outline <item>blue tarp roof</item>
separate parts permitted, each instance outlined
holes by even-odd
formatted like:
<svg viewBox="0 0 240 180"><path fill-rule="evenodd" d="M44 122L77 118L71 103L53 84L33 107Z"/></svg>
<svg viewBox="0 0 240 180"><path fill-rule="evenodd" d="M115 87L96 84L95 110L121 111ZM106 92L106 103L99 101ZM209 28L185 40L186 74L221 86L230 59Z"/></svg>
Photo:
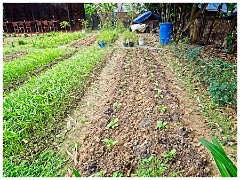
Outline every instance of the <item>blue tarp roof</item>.
<svg viewBox="0 0 240 180"><path fill-rule="evenodd" d="M136 23L141 23L146 20L150 18L150 17L160 21L161 23L162 19L159 15L158 15L150 11L148 11L144 13L139 16L132 21Z"/></svg>

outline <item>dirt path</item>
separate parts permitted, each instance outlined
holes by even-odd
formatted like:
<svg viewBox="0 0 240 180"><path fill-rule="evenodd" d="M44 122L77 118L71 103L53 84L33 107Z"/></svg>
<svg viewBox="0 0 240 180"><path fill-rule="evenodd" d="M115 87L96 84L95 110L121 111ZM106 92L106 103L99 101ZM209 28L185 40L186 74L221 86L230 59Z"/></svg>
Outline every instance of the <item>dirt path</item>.
<svg viewBox="0 0 240 180"><path fill-rule="evenodd" d="M161 60L163 56L167 55L167 52L161 51L135 48L132 50L126 49L122 49L114 53L111 59L103 69L99 75L98 79L92 84L78 106L66 121L77 121L76 125L69 134L64 144L68 151L72 153L71 146L76 143L79 144L77 156L74 156L73 167L77 169L84 176L90 176L96 172L102 170L107 170L106 176L111 176L114 171L122 171L124 176L131 176L135 171L141 158L145 158L153 155L160 158L164 153L169 151L174 148L178 151L174 161L170 162L170 171L184 171L177 176L215 176L208 153L199 142L197 138L202 137L208 137L209 132L204 124L204 121L198 112L199 108L194 100L190 99L186 90L175 82L175 77ZM112 139L119 142L110 150L106 148L105 143L100 140L105 138ZM161 120L168 123L169 128L164 130L157 129L157 121ZM118 126L113 129L105 128L113 118L118 118ZM163 113L158 109L162 107L167 107ZM117 109L114 105L116 102L122 106Z"/></svg>
<svg viewBox="0 0 240 180"><path fill-rule="evenodd" d="M94 44L95 43L98 36L98 34L96 33L92 33L88 35L86 36L88 37L81 38L78 40L74 41L68 45L68 46L77 48L86 46L90 46Z"/></svg>

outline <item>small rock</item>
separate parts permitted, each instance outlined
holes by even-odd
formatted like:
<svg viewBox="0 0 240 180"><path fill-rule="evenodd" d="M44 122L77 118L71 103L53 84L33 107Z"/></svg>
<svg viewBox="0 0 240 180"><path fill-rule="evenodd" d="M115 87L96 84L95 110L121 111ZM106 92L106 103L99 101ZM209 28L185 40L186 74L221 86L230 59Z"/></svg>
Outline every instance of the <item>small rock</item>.
<svg viewBox="0 0 240 180"><path fill-rule="evenodd" d="M138 101L142 99L142 96L139 94L135 96L135 100Z"/></svg>
<svg viewBox="0 0 240 180"><path fill-rule="evenodd" d="M185 136L187 135L187 131L186 128L181 126L180 128L179 126L179 135L184 137Z"/></svg>

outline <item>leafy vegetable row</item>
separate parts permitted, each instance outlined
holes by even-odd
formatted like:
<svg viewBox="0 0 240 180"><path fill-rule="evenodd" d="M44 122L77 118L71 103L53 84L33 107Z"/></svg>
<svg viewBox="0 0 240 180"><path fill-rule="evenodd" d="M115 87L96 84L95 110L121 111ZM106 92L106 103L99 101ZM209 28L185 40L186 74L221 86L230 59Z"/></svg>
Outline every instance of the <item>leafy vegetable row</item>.
<svg viewBox="0 0 240 180"><path fill-rule="evenodd" d="M82 51L73 57L56 65L53 69L50 69L36 78L31 79L28 83L6 96L3 102L3 121L4 129L3 133L4 151L4 159L9 163L10 159L13 159L13 163L17 166L21 161L17 163L17 161L24 157L30 158L34 157L34 150L37 146L39 152L42 144L46 145L42 148L46 148L56 129L62 121L64 115L74 103L73 104L74 99L73 92L82 88L84 83L85 78L90 72L96 64L103 60L106 50L90 48Z"/></svg>
<svg viewBox="0 0 240 180"><path fill-rule="evenodd" d="M69 50L56 48L55 49L51 48L52 49L45 49L40 51L36 51L21 58L13 61L4 63L3 74L3 86L7 86L14 81L16 82L17 81L25 77L35 70L36 70L41 67L48 64L53 61L62 56L64 56L73 52L73 49L67 49Z"/></svg>

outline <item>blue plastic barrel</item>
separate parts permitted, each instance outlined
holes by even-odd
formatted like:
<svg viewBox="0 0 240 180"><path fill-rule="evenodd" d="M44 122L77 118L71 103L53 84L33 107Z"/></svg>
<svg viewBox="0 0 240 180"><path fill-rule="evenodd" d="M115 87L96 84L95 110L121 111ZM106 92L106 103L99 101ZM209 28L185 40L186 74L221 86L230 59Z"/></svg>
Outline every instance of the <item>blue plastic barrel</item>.
<svg viewBox="0 0 240 180"><path fill-rule="evenodd" d="M171 43L172 33L173 27L172 23L161 23L160 26L159 37L160 35L160 44L162 45L166 45Z"/></svg>

